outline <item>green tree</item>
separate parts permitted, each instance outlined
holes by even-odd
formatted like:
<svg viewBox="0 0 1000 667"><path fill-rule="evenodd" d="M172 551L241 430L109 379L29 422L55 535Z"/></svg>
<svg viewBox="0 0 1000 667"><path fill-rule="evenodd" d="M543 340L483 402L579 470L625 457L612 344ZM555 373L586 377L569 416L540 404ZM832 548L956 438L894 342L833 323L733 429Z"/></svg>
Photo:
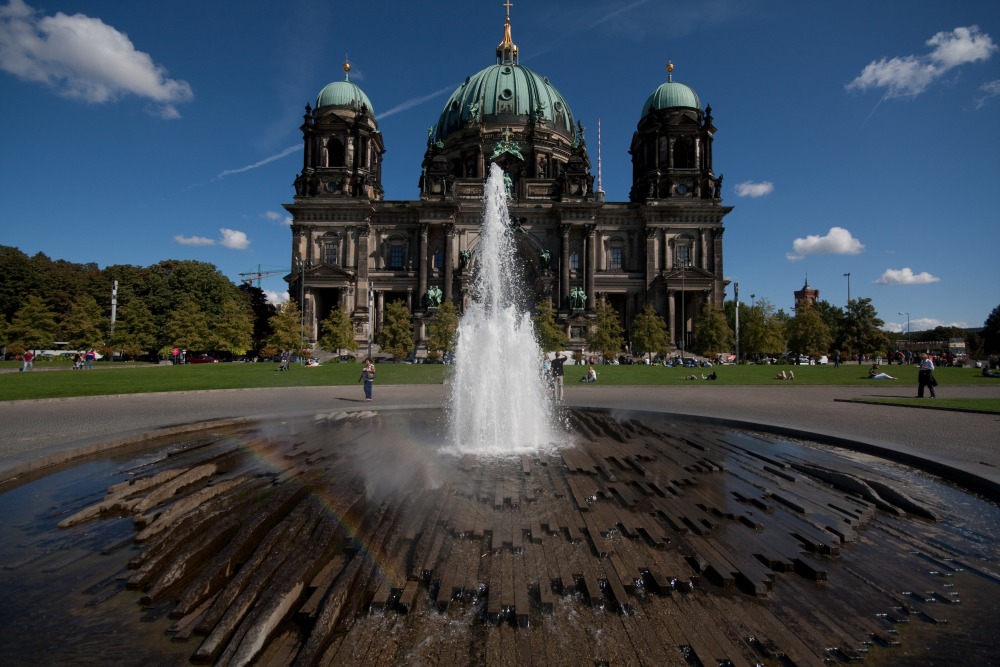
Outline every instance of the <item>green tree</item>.
<svg viewBox="0 0 1000 667"><path fill-rule="evenodd" d="M153 316L142 300L134 296L123 301L118 310L114 334L111 344L115 349L120 350L125 357L133 359L142 354L149 353L157 349L156 327Z"/></svg>
<svg viewBox="0 0 1000 667"><path fill-rule="evenodd" d="M788 324L787 329L789 349L797 354L803 354L814 357L819 357L830 352L833 341L827 325L818 309L809 304L802 304Z"/></svg>
<svg viewBox="0 0 1000 667"><path fill-rule="evenodd" d="M399 300L390 303L386 306L382 330L379 332L377 341L380 349L389 353L397 360L406 357L410 350L414 349L414 339L410 313L403 301Z"/></svg>
<svg viewBox="0 0 1000 667"><path fill-rule="evenodd" d="M622 349L624 345L624 334L618 313L612 305L605 300L597 302L596 310L596 322L588 328L587 337L587 345L590 350L599 352L606 359L613 359Z"/></svg>
<svg viewBox="0 0 1000 667"><path fill-rule="evenodd" d="M230 296L222 306L221 311L210 328L207 338L207 347L211 349L237 356L245 355L252 346L253 320L253 315L243 295L237 293Z"/></svg>
<svg viewBox="0 0 1000 667"><path fill-rule="evenodd" d="M161 352L165 352L175 346L191 351L203 349L208 341L209 331L209 325L207 319L196 302L189 295L182 295L177 301L175 306L170 312L166 324L163 329L164 339L170 341L161 348Z"/></svg>
<svg viewBox="0 0 1000 667"><path fill-rule="evenodd" d="M555 312L548 298L543 298L536 305L535 313L532 317L535 336L540 349L544 352L567 349L568 344L568 337L564 329L558 325L555 319Z"/></svg>
<svg viewBox="0 0 1000 667"><path fill-rule="evenodd" d="M358 349L358 343L355 338L354 326L347 312L340 308L335 308L320 324L321 333L318 342L320 348L339 355L345 349L352 352Z"/></svg>
<svg viewBox="0 0 1000 667"><path fill-rule="evenodd" d="M11 321L15 313L24 303L25 294L38 293L37 284L37 269L28 256L17 248L8 246L0 246L0 303L0 319Z"/></svg>
<svg viewBox="0 0 1000 667"><path fill-rule="evenodd" d="M282 304L274 316L270 320L271 336L268 341L268 346L276 352L282 350L299 350L302 342L301 331L300 313L296 303L290 300Z"/></svg>
<svg viewBox="0 0 1000 667"><path fill-rule="evenodd" d="M831 348L838 349L842 347L842 341L845 316L843 308L832 304L827 301L818 301L813 305L827 327L831 340Z"/></svg>
<svg viewBox="0 0 1000 667"><path fill-rule="evenodd" d="M454 351L459 323L459 313L456 305L450 301L445 301L438 307L437 311L427 325L427 345L431 358L439 358L444 352Z"/></svg>
<svg viewBox="0 0 1000 667"><path fill-rule="evenodd" d="M72 349L84 349L103 346L105 338L105 327L110 324L105 318L102 309L94 298L88 294L82 293L76 296L71 304L69 313L62 323L62 335Z"/></svg>
<svg viewBox="0 0 1000 667"><path fill-rule="evenodd" d="M694 329L695 341L694 351L702 356L714 358L723 353L727 353L732 349L734 341L734 335L732 330L729 326L724 313L706 302L700 318Z"/></svg>
<svg viewBox="0 0 1000 667"><path fill-rule="evenodd" d="M740 329L739 333L741 354L749 358L757 358L762 355L769 356L779 356L786 351L785 327L784 322L786 318L782 312L776 310L772 303L767 298L761 298L750 307L740 302ZM734 319L729 321L730 327L735 328ZM726 310L735 316L735 311L731 309Z"/></svg>
<svg viewBox="0 0 1000 667"><path fill-rule="evenodd" d="M258 350L264 346L272 332L270 328L270 318L277 312L277 308L268 302L266 295L263 290L258 287L248 284L241 284L238 288L248 303L253 313L254 320L252 349Z"/></svg>
<svg viewBox="0 0 1000 667"><path fill-rule="evenodd" d="M985 355L993 355L1000 354L1000 305L998 305L992 311L985 320L983 329L980 334L982 345L982 349Z"/></svg>
<svg viewBox="0 0 1000 667"><path fill-rule="evenodd" d="M29 349L47 349L53 347L58 329L55 315L40 297L31 295L26 298L23 306L16 311L8 331L11 349L19 353Z"/></svg>
<svg viewBox="0 0 1000 667"><path fill-rule="evenodd" d="M864 355L885 355L888 350L888 337L882 329L884 321L878 317L870 298L860 298L849 301L845 318L844 337L844 348L850 354L856 354L860 357Z"/></svg>
<svg viewBox="0 0 1000 667"><path fill-rule="evenodd" d="M669 334L665 321L656 311L652 304L647 304L644 310L634 318L632 325L632 331L631 350L633 354L638 355L647 354L651 361L653 353L666 355L671 347Z"/></svg>

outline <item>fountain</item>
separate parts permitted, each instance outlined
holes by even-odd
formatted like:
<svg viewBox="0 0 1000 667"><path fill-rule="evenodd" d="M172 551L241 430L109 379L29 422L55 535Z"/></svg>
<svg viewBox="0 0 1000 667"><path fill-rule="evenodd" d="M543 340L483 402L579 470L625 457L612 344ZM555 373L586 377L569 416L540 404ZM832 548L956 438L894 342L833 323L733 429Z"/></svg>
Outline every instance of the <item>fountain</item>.
<svg viewBox="0 0 1000 667"><path fill-rule="evenodd" d="M554 426L530 318L522 312L502 172L491 168L476 264L476 298L461 322L446 428L438 410L342 409L243 426L211 427L196 436L144 445L143 452L76 466L0 494L0 581L7 599L0 611L0 663L292 665L553 665L814 665L863 661L881 665L926 662L929 645L938 664L986 664L995 657L994 620L1000 611L1000 509L923 475L873 458L695 419L640 411L567 408L559 415L567 429Z"/></svg>
<svg viewBox="0 0 1000 667"><path fill-rule="evenodd" d="M493 163L485 188L483 217L476 257L475 299L461 319L459 328L449 413L450 431L453 452L487 455L529 453L551 445L556 441L552 423L552 399L542 375L541 353L534 336L530 315L521 308L521 273L517 264L502 168Z"/></svg>

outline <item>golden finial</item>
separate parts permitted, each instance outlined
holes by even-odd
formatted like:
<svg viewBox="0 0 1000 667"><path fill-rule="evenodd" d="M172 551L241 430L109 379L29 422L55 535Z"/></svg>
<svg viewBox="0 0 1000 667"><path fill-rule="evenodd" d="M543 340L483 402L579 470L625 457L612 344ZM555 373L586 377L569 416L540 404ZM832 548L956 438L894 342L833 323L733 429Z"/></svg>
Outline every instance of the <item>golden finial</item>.
<svg viewBox="0 0 1000 667"><path fill-rule="evenodd" d="M503 41L497 46L497 54L498 62L517 63L518 49L512 40L510 18L510 8L512 4L509 0L502 4L506 7L506 16Z"/></svg>
<svg viewBox="0 0 1000 667"><path fill-rule="evenodd" d="M672 61L668 61L668 65L665 68L668 74L668 82L673 80L672 79L672 73L674 69L674 65L673 65Z"/></svg>
<svg viewBox="0 0 1000 667"><path fill-rule="evenodd" d="M345 73L345 81L349 81L349 73L351 69L351 65L347 59L347 57L345 53L345 60L342 68Z"/></svg>

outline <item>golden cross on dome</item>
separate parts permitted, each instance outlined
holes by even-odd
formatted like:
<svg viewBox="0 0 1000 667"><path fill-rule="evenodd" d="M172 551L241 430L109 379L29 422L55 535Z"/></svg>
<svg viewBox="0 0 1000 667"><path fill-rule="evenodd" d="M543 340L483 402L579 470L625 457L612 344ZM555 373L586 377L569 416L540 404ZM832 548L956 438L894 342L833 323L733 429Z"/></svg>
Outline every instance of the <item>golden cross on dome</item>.
<svg viewBox="0 0 1000 667"><path fill-rule="evenodd" d="M502 5L506 7L507 18L509 21L510 15L510 8L513 4L508 0Z"/></svg>

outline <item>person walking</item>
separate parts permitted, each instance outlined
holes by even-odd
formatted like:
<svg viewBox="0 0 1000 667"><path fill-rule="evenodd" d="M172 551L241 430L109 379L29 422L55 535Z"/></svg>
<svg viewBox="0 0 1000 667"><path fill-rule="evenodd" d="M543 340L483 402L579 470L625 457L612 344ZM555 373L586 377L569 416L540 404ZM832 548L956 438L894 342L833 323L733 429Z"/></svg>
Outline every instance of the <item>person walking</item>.
<svg viewBox="0 0 1000 667"><path fill-rule="evenodd" d="M921 353L918 374L918 398L923 398L925 386L929 389L931 398L936 398L935 387L937 382L933 374L935 367L933 362L926 353Z"/></svg>
<svg viewBox="0 0 1000 667"><path fill-rule="evenodd" d="M96 353L94 349L90 348L84 355L85 365L85 370L93 370L93 363L96 357Z"/></svg>
<svg viewBox="0 0 1000 667"><path fill-rule="evenodd" d="M364 359L364 365L359 378L359 382L364 381L364 390L366 402L370 402L373 397L373 393L372 389L374 380L376 375L376 370L371 357Z"/></svg>
<svg viewBox="0 0 1000 667"><path fill-rule="evenodd" d="M557 402L563 402L564 375L564 365L567 358L563 355L561 351L557 351L555 357L550 363L550 370L553 382L554 397Z"/></svg>
<svg viewBox="0 0 1000 667"><path fill-rule="evenodd" d="M26 350L23 355L23 364L20 372L30 371L34 370L33 366L34 354L31 350Z"/></svg>

